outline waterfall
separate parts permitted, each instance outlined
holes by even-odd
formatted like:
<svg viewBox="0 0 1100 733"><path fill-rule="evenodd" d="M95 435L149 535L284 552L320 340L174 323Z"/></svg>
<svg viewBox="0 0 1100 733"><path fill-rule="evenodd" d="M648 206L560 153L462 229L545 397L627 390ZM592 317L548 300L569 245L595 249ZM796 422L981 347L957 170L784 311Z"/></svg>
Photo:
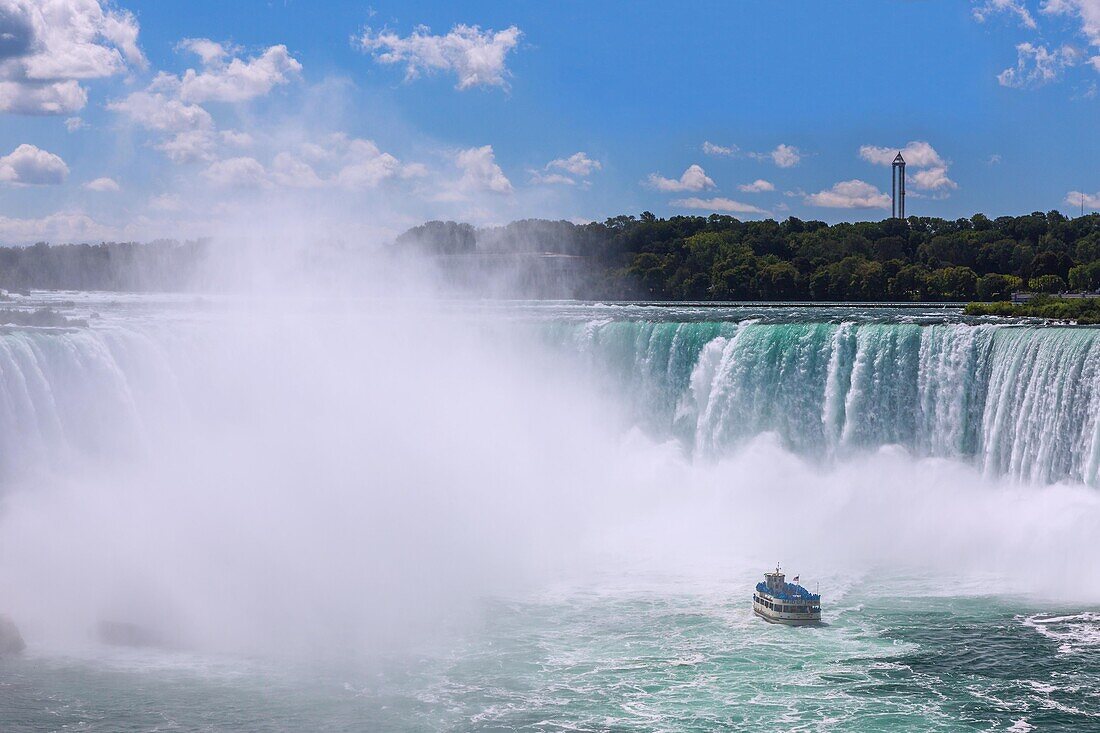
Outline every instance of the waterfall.
<svg viewBox="0 0 1100 733"><path fill-rule="evenodd" d="M806 456L837 457L890 444L901 445L915 454L972 461L990 474L1039 483L1067 480L1096 484L1100 465L1100 329L955 323L868 323L660 322L604 320L557 330L556 337L581 353L626 388L640 416L653 427L684 439L698 455L716 457L763 432L776 433L787 447Z"/></svg>
<svg viewBox="0 0 1100 733"><path fill-rule="evenodd" d="M761 433L774 433L788 449L803 455L832 461L886 445L900 445L916 455L968 461L989 474L1035 483L1070 481L1097 485L1100 472L1100 329L960 323L699 321L603 320L554 320L543 329L555 345L588 361L588 369L611 380L648 431L677 438L701 459L719 458ZM201 332L181 333L153 319L139 326L114 324L85 328L25 328L0 330L0 481L33 470L57 470L77 461L141 450L159 427L187 419L188 412L210 401L187 338L205 339Z"/></svg>
<svg viewBox="0 0 1100 733"><path fill-rule="evenodd" d="M101 456L115 456L142 449L152 430L164 420L179 416L182 407L171 367L157 341L137 331L116 329L58 328L32 328L0 330L0 480L12 479L34 471L63 469L78 461Z"/></svg>

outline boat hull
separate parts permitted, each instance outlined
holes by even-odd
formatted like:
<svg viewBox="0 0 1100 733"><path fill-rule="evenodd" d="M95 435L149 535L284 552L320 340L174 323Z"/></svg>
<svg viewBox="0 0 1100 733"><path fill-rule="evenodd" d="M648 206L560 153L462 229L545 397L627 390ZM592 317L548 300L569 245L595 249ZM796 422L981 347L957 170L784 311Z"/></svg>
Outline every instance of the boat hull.
<svg viewBox="0 0 1100 733"><path fill-rule="evenodd" d="M754 606L754 613L766 621L774 624L792 626L813 626L822 624L820 614L779 614Z"/></svg>

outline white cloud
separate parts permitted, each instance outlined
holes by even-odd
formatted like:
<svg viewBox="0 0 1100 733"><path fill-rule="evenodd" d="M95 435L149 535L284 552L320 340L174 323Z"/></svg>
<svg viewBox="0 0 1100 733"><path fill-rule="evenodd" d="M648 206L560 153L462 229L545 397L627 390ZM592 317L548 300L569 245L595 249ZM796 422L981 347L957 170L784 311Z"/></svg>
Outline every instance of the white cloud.
<svg viewBox="0 0 1100 733"><path fill-rule="evenodd" d="M290 153L282 152L275 157L272 163L272 178L279 185L295 188L318 188L324 185L323 181L311 165L300 158Z"/></svg>
<svg viewBox="0 0 1100 733"><path fill-rule="evenodd" d="M138 23L132 14L96 0L0 0L0 36L4 42L0 57L0 111L24 114L64 114L77 111L87 103L87 93L78 81L107 77L123 73L131 66L144 67L145 59L137 44Z"/></svg>
<svg viewBox="0 0 1100 733"><path fill-rule="evenodd" d="M730 213L742 213L767 214L765 210L752 205L721 197L716 197L707 199L693 197L671 201L671 205L683 208L725 212Z"/></svg>
<svg viewBox="0 0 1100 733"><path fill-rule="evenodd" d="M253 137L247 133L233 130L223 130L220 134L223 141L227 144L235 147L244 148L251 147L254 143Z"/></svg>
<svg viewBox="0 0 1100 733"><path fill-rule="evenodd" d="M1014 88L1035 88L1057 80L1065 68L1076 65L1080 59L1082 53L1067 44L1059 49L1050 50L1045 46L1024 42L1017 45L1017 64L1002 71L997 77L998 81L1002 86Z"/></svg>
<svg viewBox="0 0 1100 733"><path fill-rule="evenodd" d="M402 166L398 159L391 154L382 152L372 140L352 139L347 144L344 164L337 174L336 181L342 186L352 188L373 188L383 181L399 174ZM491 162L492 155L490 147L489 157ZM500 169L496 166L496 171L500 174Z"/></svg>
<svg viewBox="0 0 1100 733"><path fill-rule="evenodd" d="M739 191L752 193L775 191L775 185L765 179L758 179L749 184L743 184L738 186Z"/></svg>
<svg viewBox="0 0 1100 733"><path fill-rule="evenodd" d="M949 164L927 141L912 141L902 148L865 145L859 149L859 157L870 163L887 167L891 166L897 153L901 153L907 164L907 180L915 189L943 191L958 188L957 184L947 176Z"/></svg>
<svg viewBox="0 0 1100 733"><path fill-rule="evenodd" d="M19 81L0 81L0 112L31 115L55 115L71 113L82 109L87 101L87 91L75 80L48 83L30 83Z"/></svg>
<svg viewBox="0 0 1100 733"><path fill-rule="evenodd" d="M202 71L188 69L179 80L178 96L182 101L195 103L214 102L244 102L267 94L276 86L285 84L301 73L302 65L291 56L285 45L271 46L259 56L246 60L238 58L227 59L228 53L223 46L207 39L189 39L180 45L200 56L203 67Z"/></svg>
<svg viewBox="0 0 1100 733"><path fill-rule="evenodd" d="M245 189L263 188L270 185L264 166L252 157L236 157L213 162L203 173L204 177L213 184L221 187Z"/></svg>
<svg viewBox="0 0 1100 733"><path fill-rule="evenodd" d="M517 45L522 33L515 25L501 31L482 30L477 26L460 25L456 25L447 35L432 35L428 26L419 26L408 36L403 38L391 31L383 30L376 34L368 26L354 42L362 51L372 53L377 61L387 64L405 64L407 80L416 79L421 73L441 71L454 73L458 80L456 88L462 90L478 86L496 86L506 88L509 72L506 65L507 54Z"/></svg>
<svg viewBox="0 0 1100 733"><path fill-rule="evenodd" d="M562 174L556 173L546 173L539 171L528 171L532 174L530 180L532 184L560 185L577 185L574 179Z"/></svg>
<svg viewBox="0 0 1100 733"><path fill-rule="evenodd" d="M69 169L65 162L58 156L28 144L21 144L11 153L0 158L0 182L18 185L55 185L63 183L69 173Z"/></svg>
<svg viewBox="0 0 1100 733"><path fill-rule="evenodd" d="M1093 209L1100 209L1100 192L1090 194L1078 191L1071 191L1066 194L1064 202L1067 206L1077 209L1083 206L1086 210Z"/></svg>
<svg viewBox="0 0 1100 733"><path fill-rule="evenodd" d="M769 152L763 153L749 153L748 156L758 160L770 160L777 166L781 168L790 168L798 165L802 158L802 153L797 147L785 144L779 144L776 148Z"/></svg>
<svg viewBox="0 0 1100 733"><path fill-rule="evenodd" d="M79 116L74 116L66 119L65 124L67 131L71 133L87 127L87 123Z"/></svg>
<svg viewBox="0 0 1100 733"><path fill-rule="evenodd" d="M204 65L223 64L230 51L222 44L205 38L187 38L179 42L177 48L189 51L198 56Z"/></svg>
<svg viewBox="0 0 1100 733"><path fill-rule="evenodd" d="M213 117L203 108L195 104L188 104L160 92L141 91L133 93L121 100L109 103L108 109L125 114L136 123L148 129L173 133L201 129L209 129L214 126Z"/></svg>
<svg viewBox="0 0 1100 733"><path fill-rule="evenodd" d="M585 152L578 152L568 157L552 160L540 171L536 170L529 170L531 184L558 185L577 185L577 178L586 178L594 172L602 169L602 163L589 157ZM554 171L564 171L571 175L567 175ZM581 181L585 186L590 184L586 181Z"/></svg>
<svg viewBox="0 0 1100 733"><path fill-rule="evenodd" d="M458 186L465 191L476 191L480 190L503 194L510 194L513 190L512 185L501 169L496 163L493 149L491 145L487 145L480 147L463 150L458 152L455 157L455 164L464 172Z"/></svg>
<svg viewBox="0 0 1100 733"><path fill-rule="evenodd" d="M812 194L807 195L805 199L806 203L821 207L854 209L861 208L890 208L891 200L887 194L881 192L874 186L861 180L855 179L834 184L831 188Z"/></svg>
<svg viewBox="0 0 1100 733"><path fill-rule="evenodd" d="M1022 0L985 0L979 4L976 4L972 11L973 17L980 22L985 22L990 16L1000 13L1006 13L1016 16L1022 26L1033 30L1037 28L1036 22Z"/></svg>
<svg viewBox="0 0 1100 733"><path fill-rule="evenodd" d="M696 164L692 164L684 172L679 179L672 179L663 177L655 173L648 175L648 185L658 190L667 192L698 191L715 187L714 181L707 176L703 168Z"/></svg>
<svg viewBox="0 0 1100 733"><path fill-rule="evenodd" d="M908 166L917 167L942 167L946 165L942 158L929 143L922 141L913 141L901 148L896 147L864 145L859 148L859 157L868 162L878 165L891 166L897 153L901 152Z"/></svg>
<svg viewBox="0 0 1100 733"><path fill-rule="evenodd" d="M995 153L990 155L986 162L988 166L989 165L996 165L1002 162L1002 157L999 153Z"/></svg>
<svg viewBox="0 0 1100 733"><path fill-rule="evenodd" d="M165 211L172 212L181 210L183 206L183 202L178 196L171 194L161 194L151 198L148 203L149 208L156 211Z"/></svg>
<svg viewBox="0 0 1100 733"><path fill-rule="evenodd" d="M111 178L107 177L101 177L88 182L82 185L83 189L99 192L116 192L121 190L119 184Z"/></svg>
<svg viewBox="0 0 1100 733"><path fill-rule="evenodd" d="M1100 47L1100 0L1046 0L1042 7L1042 13L1050 15L1060 15L1074 17L1081 23L1080 32L1088 41L1091 46ZM1100 71L1100 57L1094 57L1090 60Z"/></svg>
<svg viewBox="0 0 1100 733"><path fill-rule="evenodd" d="M948 177L946 168L938 167L917 171L907 174L907 183L917 190L943 191L958 188L958 184Z"/></svg>
<svg viewBox="0 0 1100 733"><path fill-rule="evenodd" d="M110 239L115 235L115 231L99 223L84 213L76 212L59 212L40 218L19 218L0 216L0 241L10 244L26 244L38 241L73 242Z"/></svg>
<svg viewBox="0 0 1100 733"><path fill-rule="evenodd" d="M200 161L207 162L215 159L216 139L211 130L203 129L182 131L154 146L175 163L182 164Z"/></svg>
<svg viewBox="0 0 1100 733"><path fill-rule="evenodd" d="M567 172L576 176L584 177L589 176L592 172L603 169L600 161L589 158L585 152L578 152L566 158L562 159L556 159L547 164L546 169L548 170L556 168Z"/></svg>
<svg viewBox="0 0 1100 733"><path fill-rule="evenodd" d="M709 155L735 157L740 149L735 145L725 146L714 144L708 141L704 141L702 148L703 153Z"/></svg>

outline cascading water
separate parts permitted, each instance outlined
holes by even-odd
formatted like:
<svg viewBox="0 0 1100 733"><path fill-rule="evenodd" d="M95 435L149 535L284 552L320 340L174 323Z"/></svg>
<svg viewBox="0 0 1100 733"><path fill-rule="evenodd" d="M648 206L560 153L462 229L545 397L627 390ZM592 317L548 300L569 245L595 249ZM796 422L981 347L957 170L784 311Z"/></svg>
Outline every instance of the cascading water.
<svg viewBox="0 0 1100 733"><path fill-rule="evenodd" d="M579 352L628 392L650 429L675 435L704 457L719 457L761 433L776 433L787 448L810 457L839 457L860 450L898 443L917 455L965 459L990 474L1043 484L1066 479L1096 485L1100 468L1100 333L1099 329L954 323L803 322L614 320L606 318L579 323L555 322L551 332L560 345ZM0 333L0 470L7 477L34 466L138 446L152 425L185 409L175 385L179 363L173 363L162 329L116 328L14 329Z"/></svg>
<svg viewBox="0 0 1100 733"><path fill-rule="evenodd" d="M943 310L599 306L563 303L453 304L421 311L371 302L207 300L36 294L26 308L48 305L91 326L0 330L0 611L14 618L28 643L25 658L0 662L0 729L201 729L239 719L241 728L434 730L538 727L551 720L571 729L686 730L791 726L791 700L800 719L828 729L841 716L860 729L956 730L962 724L1008 731L1025 717L1039 728L1085 729L1096 721L1096 537L1100 523L1097 459L1100 330L980 323ZM795 633L757 623L746 601L759 573L777 560L821 585L827 626ZM148 648L115 647L99 633L103 622L150 640Z"/></svg>
<svg viewBox="0 0 1100 733"><path fill-rule="evenodd" d="M686 440L702 456L718 457L760 433L775 432L789 449L810 456L835 456L897 443L918 455L972 460L988 473L1036 483L1066 480L1096 484L1100 459L1100 330L1088 328L1024 327L960 323L797 322L793 323L607 320L556 329L554 336L584 353L626 386L649 422Z"/></svg>

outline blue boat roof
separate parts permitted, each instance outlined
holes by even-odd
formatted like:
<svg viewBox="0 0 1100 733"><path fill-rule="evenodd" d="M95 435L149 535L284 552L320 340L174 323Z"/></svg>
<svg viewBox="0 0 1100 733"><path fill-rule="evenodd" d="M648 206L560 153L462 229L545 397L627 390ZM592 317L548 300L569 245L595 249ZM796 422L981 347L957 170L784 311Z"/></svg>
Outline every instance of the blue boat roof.
<svg viewBox="0 0 1100 733"><path fill-rule="evenodd" d="M767 587L766 583L761 582L756 585L757 593L763 593L781 600L804 600L814 602L820 602L820 594L813 594L803 587L799 585L791 583L783 583L782 590L772 590Z"/></svg>

